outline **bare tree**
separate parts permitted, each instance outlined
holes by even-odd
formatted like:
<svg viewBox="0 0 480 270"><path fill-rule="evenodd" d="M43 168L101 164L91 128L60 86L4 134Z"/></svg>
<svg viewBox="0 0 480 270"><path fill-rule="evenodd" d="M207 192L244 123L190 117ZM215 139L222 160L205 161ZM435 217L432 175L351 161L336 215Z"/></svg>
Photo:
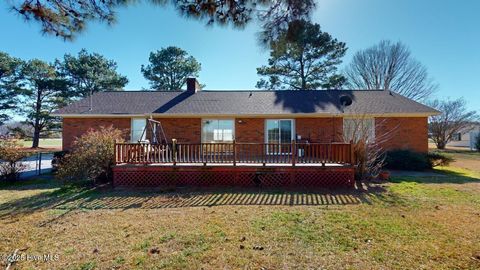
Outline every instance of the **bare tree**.
<svg viewBox="0 0 480 270"><path fill-rule="evenodd" d="M441 114L430 117L429 126L429 130L431 134L431 137L438 149L444 149L447 143L451 141L454 135L460 131L467 132L473 128L472 123L478 120L478 114L474 111L468 111L465 100L461 98L456 100L444 100L446 101L436 100L432 101L429 105L441 112Z"/></svg>
<svg viewBox="0 0 480 270"><path fill-rule="evenodd" d="M417 101L422 101L433 93L437 87L429 77L426 67L412 57L410 51L405 45L400 42L394 43L390 41L381 41L379 44L358 52L354 56L351 63L346 69L345 74L348 80L348 85L350 88L370 90L378 90L383 89L392 90L402 95Z"/></svg>
<svg viewBox="0 0 480 270"><path fill-rule="evenodd" d="M375 127L384 125L386 120L377 121L373 118L367 117L366 115L358 114L358 116L354 118L344 118L344 127L343 138L345 142L352 142L354 145L355 167L355 177L357 181L367 180L372 177L376 177L384 167L386 155L385 143L393 137L398 127L395 127L388 132L380 134L375 134Z"/></svg>

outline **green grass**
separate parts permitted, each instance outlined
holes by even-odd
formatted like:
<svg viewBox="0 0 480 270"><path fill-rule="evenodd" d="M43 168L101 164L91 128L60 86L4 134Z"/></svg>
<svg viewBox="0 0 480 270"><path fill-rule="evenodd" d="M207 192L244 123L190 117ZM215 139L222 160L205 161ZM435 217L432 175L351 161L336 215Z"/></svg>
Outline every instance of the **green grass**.
<svg viewBox="0 0 480 270"><path fill-rule="evenodd" d="M445 177L394 177L391 182L366 187L366 191L291 192L287 191L231 190L128 190L92 187L83 185L62 186L53 180L37 179L0 188L0 215L2 224L0 254L11 252L17 248L28 247L28 252L61 254L61 260L47 267L62 269L267 269L480 269L480 261L474 257L480 250L480 176L473 170L451 166L437 169ZM288 204L269 204L271 198L285 198L297 198ZM43 268L48 266L31 262L21 262L17 268ZM331 198L326 202L308 204L298 198L311 199L315 197ZM249 204L247 199L253 197L266 203ZM226 201L217 200L223 194ZM357 200L345 200L346 196Z"/></svg>
<svg viewBox="0 0 480 270"><path fill-rule="evenodd" d="M61 148L62 146L62 139L40 139L39 146L39 147L44 148ZM30 140L20 140L20 142L23 146L24 147L31 147L32 145L32 141Z"/></svg>

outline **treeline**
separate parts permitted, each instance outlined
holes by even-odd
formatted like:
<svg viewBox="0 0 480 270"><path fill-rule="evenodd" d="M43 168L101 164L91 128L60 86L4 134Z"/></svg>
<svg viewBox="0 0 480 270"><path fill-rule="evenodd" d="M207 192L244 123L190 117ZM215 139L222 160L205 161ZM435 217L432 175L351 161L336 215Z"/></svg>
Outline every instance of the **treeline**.
<svg viewBox="0 0 480 270"><path fill-rule="evenodd" d="M270 55L266 64L256 69L260 79L255 87L262 89L277 90L312 90L335 89L390 90L417 101L428 103L439 110L458 111L456 115L442 114L443 120L432 117L430 128L434 142L442 149L455 133L477 119L476 113L468 111L463 100L447 101L433 100L432 95L438 87L428 74L427 68L413 57L407 46L400 42L382 41L375 45L355 53L350 63L341 70L340 66L348 49L345 43L322 31L320 25L306 20L291 21L286 29L280 32L268 43ZM36 59L25 61L0 52L0 125L11 118L9 112L16 112L25 117L24 123L32 127L33 147L38 147L39 139L41 134L59 127L59 121L50 115L52 111L73 101L101 91L122 90L128 82L127 77L118 73L116 62L96 53L90 53L82 49L77 55L66 54L62 59L57 59L52 64ZM201 63L181 48L170 46L150 53L148 64L139 68L153 90L174 91L184 88L187 76L198 77L201 70ZM441 126L442 134L433 128L433 123L444 122Z"/></svg>
<svg viewBox="0 0 480 270"><path fill-rule="evenodd" d="M52 64L39 59L25 60L13 57L0 51L0 125L12 118L12 112L19 114L25 118L24 124L31 126L33 130L33 140L32 147L38 147L40 135L59 126L59 121L50 115L53 111L75 100L86 96L94 92L109 90L120 90L128 83L128 79L116 71L117 65L114 61L106 59L102 55L81 50L77 55L66 54L62 59L57 59Z"/></svg>

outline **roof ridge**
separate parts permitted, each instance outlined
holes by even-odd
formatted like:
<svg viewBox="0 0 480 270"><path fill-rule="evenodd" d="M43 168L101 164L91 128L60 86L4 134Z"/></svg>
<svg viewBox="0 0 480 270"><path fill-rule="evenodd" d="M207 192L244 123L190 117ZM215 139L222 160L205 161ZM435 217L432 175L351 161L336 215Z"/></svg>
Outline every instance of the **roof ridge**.
<svg viewBox="0 0 480 270"><path fill-rule="evenodd" d="M227 92L225 93L232 92L324 92L329 91L333 92L342 91L363 91L361 92L373 91L377 92L388 91L381 89L328 89L306 90L266 90L262 89L258 90L256 89L232 90L221 90L215 89L213 90L202 90L196 93L207 92ZM131 89L127 90L110 90L99 92L97 93L127 93L125 92L132 93L154 93L158 92L165 93L180 93L187 92L184 90L134 90Z"/></svg>

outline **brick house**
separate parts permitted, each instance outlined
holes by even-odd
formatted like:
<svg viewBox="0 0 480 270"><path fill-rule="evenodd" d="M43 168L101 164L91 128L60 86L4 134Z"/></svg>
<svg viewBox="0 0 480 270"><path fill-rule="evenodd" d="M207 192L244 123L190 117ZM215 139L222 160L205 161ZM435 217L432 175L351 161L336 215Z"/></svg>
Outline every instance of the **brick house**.
<svg viewBox="0 0 480 270"><path fill-rule="evenodd" d="M430 115L439 114L436 110L390 91L333 90L311 91L208 91L200 90L196 79L187 79L187 91L120 91L96 93L92 97L81 100L59 110L54 114L63 118L63 148L69 150L73 141L90 129L111 125L124 131L126 141L134 143L148 139L148 132L144 132L149 118L161 122L162 136L166 143L175 138L178 144L197 144L228 143L285 144L293 142L313 144L334 144L343 142L354 121L359 121L369 129L371 141L390 133L389 139L380 142L384 149L409 149L419 152L428 152L428 133L427 120Z"/></svg>

